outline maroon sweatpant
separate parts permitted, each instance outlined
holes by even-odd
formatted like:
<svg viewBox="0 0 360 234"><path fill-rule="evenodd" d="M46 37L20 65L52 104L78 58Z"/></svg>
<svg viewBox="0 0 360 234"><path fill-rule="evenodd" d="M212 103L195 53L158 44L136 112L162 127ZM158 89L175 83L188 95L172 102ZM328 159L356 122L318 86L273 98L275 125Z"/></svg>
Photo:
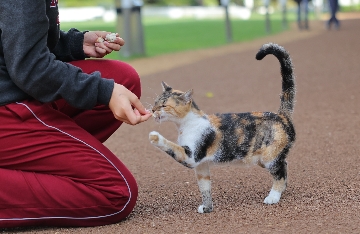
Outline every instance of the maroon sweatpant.
<svg viewBox="0 0 360 234"><path fill-rule="evenodd" d="M102 143L122 124L113 115L107 106L100 105L91 110L79 110L71 107L63 99L52 103L44 104L34 100L26 100L0 107L0 228L26 226L90 226L110 224L120 221L129 215L135 205L138 193L136 181L124 164L108 149ZM118 61L106 60L85 60L71 63L81 68L88 74L99 70L103 77L114 79L118 83L123 85L140 97L141 90L139 77L136 71L129 65Z"/></svg>

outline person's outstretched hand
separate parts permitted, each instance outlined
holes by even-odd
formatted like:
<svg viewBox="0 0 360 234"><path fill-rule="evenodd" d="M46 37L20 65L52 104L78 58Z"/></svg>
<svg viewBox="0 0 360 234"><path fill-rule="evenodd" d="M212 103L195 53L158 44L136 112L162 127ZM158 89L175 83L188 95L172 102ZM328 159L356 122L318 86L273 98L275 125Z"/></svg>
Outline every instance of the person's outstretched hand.
<svg viewBox="0 0 360 234"><path fill-rule="evenodd" d="M89 31L84 34L84 36L83 49L85 54L90 57L101 58L115 50L115 51L119 51L124 44L125 44L125 42L117 33L115 40L112 42L105 41L101 42L98 42L98 38L103 38L103 39L111 32L101 31Z"/></svg>
<svg viewBox="0 0 360 234"><path fill-rule="evenodd" d="M112 95L109 103L109 107L113 113L115 118L128 124L133 125L143 122L149 119L152 115L150 112L146 110L140 101L135 94L122 85L115 83Z"/></svg>

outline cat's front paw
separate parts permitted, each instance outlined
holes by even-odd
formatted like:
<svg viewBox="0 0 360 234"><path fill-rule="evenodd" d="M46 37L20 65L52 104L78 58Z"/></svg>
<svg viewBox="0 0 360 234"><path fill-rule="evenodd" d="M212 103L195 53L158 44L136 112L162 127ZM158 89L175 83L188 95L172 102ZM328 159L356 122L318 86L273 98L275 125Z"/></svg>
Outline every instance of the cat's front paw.
<svg viewBox="0 0 360 234"><path fill-rule="evenodd" d="M211 207L207 207L203 205L200 205L198 208L198 213L208 213L212 212L213 208Z"/></svg>
<svg viewBox="0 0 360 234"><path fill-rule="evenodd" d="M149 139L151 143L155 145L159 145L159 142L162 136L157 132L155 131L153 131L149 133Z"/></svg>
<svg viewBox="0 0 360 234"><path fill-rule="evenodd" d="M277 191L273 190L271 190L268 196L264 199L264 203L267 204L273 204L278 203L281 197L281 193Z"/></svg>

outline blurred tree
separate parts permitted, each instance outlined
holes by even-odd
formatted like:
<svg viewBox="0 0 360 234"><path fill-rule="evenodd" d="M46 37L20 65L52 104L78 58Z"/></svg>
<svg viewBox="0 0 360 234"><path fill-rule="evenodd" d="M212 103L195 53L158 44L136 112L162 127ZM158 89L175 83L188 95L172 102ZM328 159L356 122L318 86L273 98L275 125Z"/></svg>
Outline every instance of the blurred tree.
<svg viewBox="0 0 360 234"><path fill-rule="evenodd" d="M205 6L218 5L218 1L221 1L219 0L143 0L145 5L167 6ZM62 0L58 2L61 7L71 7L92 6L107 6L107 7L115 5L115 1L122 1L120 0ZM242 0L234 0L237 1L244 1Z"/></svg>
<svg viewBox="0 0 360 234"><path fill-rule="evenodd" d="M162 0L144 0L144 3L150 5L165 5L164 1Z"/></svg>
<svg viewBox="0 0 360 234"><path fill-rule="evenodd" d="M244 6L244 0L233 0L231 1L237 5L242 6Z"/></svg>
<svg viewBox="0 0 360 234"><path fill-rule="evenodd" d="M74 7L91 6L109 6L114 5L115 1L116 0L60 0L59 3L60 7Z"/></svg>
<svg viewBox="0 0 360 234"><path fill-rule="evenodd" d="M197 6L203 6L203 0L192 0L190 5Z"/></svg>

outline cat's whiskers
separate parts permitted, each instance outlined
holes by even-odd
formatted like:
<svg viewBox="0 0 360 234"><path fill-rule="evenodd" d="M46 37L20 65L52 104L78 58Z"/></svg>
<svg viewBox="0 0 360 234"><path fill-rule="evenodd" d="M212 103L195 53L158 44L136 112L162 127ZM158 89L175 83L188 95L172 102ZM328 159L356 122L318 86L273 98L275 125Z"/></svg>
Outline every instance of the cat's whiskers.
<svg viewBox="0 0 360 234"><path fill-rule="evenodd" d="M147 97L145 98L149 98L153 101L154 101L158 98L159 98L160 95L155 92L154 91L152 88L149 87L147 88L154 92L155 96L156 97Z"/></svg>
<svg viewBox="0 0 360 234"><path fill-rule="evenodd" d="M149 103L145 102L144 105L145 103L145 107L146 109L151 111L153 107L153 105Z"/></svg>

